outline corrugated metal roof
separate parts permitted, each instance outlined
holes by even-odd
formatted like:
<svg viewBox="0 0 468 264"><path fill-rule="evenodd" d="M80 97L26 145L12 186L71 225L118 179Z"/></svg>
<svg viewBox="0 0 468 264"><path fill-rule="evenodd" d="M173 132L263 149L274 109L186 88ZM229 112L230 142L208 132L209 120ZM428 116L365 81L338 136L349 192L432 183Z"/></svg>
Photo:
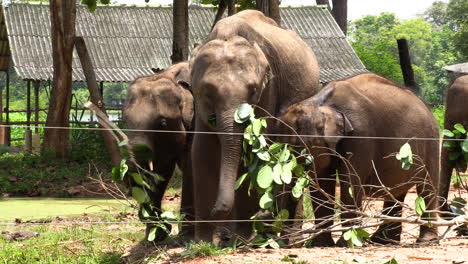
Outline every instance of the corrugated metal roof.
<svg viewBox="0 0 468 264"><path fill-rule="evenodd" d="M95 68L97 80L105 82L128 82L138 76L151 74L151 67L167 68L171 63L170 56L172 52L172 7L143 7L113 6L99 7L94 13L90 13L85 6L78 6L77 11L76 34L83 36ZM318 7L289 7L281 9L283 27L296 31L307 42L317 55L321 69L321 81L325 82L343 78L366 71L363 65L351 47L328 11ZM11 4L3 8L14 69L22 79L47 80L52 78L52 66L49 7L45 5L21 4ZM190 44L203 42L209 31L215 14L212 8L191 6L189 10ZM84 76L75 51L73 65L73 80L83 82ZM0 37L2 31L0 23Z"/></svg>

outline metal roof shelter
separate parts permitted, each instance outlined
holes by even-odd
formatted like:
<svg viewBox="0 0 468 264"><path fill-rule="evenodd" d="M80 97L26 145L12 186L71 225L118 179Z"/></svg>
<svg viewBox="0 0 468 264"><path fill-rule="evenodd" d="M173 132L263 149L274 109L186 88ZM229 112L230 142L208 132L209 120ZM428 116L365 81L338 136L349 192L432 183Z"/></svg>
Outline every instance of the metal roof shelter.
<svg viewBox="0 0 468 264"><path fill-rule="evenodd" d="M464 63L463 63L451 65L443 67L443 69L447 71L449 75L450 83L454 82L458 77L468 74L468 62Z"/></svg>
<svg viewBox="0 0 468 264"><path fill-rule="evenodd" d="M151 67L167 68L171 63L170 56L172 52L172 7L99 6L94 13L90 13L85 6L79 6L77 10L76 35L83 36L93 61L98 82L129 82L138 76L152 74ZM51 80L53 74L51 50L49 5L13 3L3 7L3 12L0 16L0 71L5 71L11 60L16 73L24 80ZM317 56L321 70L321 82L327 82L365 72L365 68L349 44L328 10L317 6L306 7L282 7L281 12L283 27L296 31L314 51ZM189 10L190 46L198 42L203 42L209 31L215 14L212 7L201 7L191 6ZM85 81L78 57L75 50L73 65L73 81Z"/></svg>

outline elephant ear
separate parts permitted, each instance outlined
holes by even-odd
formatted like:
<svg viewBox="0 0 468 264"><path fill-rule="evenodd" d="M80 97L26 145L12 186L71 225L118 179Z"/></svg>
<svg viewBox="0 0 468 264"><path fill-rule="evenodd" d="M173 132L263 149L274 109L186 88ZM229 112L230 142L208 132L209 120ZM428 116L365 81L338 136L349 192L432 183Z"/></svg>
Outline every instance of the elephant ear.
<svg viewBox="0 0 468 264"><path fill-rule="evenodd" d="M260 99L263 91L270 81L272 77L272 73L270 65L264 53L261 49L259 45L256 43L254 43L253 46L259 62L257 69L257 73L260 78L259 82L261 86L260 91L256 91L256 95L254 99L257 103Z"/></svg>
<svg viewBox="0 0 468 264"><path fill-rule="evenodd" d="M352 134L354 130L352 124L344 113L339 112L326 106L327 110L325 112L325 116L324 132L325 140L329 148L336 150L336 147L341 140L342 140L344 136L347 136Z"/></svg>

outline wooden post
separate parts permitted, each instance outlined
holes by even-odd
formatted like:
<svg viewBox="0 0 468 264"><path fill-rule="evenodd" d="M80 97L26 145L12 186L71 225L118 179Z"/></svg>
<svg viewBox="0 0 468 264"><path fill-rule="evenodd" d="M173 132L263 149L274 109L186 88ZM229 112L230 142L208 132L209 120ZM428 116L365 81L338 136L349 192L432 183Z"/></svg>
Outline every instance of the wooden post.
<svg viewBox="0 0 468 264"><path fill-rule="evenodd" d="M40 109L39 100L39 90L41 82L39 81L35 81L34 84L35 103L35 118L34 122L35 126L35 132L36 134L39 133L39 127L38 129L39 123L39 107Z"/></svg>
<svg viewBox="0 0 468 264"><path fill-rule="evenodd" d="M401 67L404 80L406 86L410 88L417 94L419 93L419 89L416 82L414 77L414 73L411 64L411 60L410 58L408 44L406 39L399 39L397 40L400 60L400 65Z"/></svg>
<svg viewBox="0 0 468 264"><path fill-rule="evenodd" d="M5 144L5 137L6 127L1 125L3 124L3 87L0 86L0 145Z"/></svg>
<svg viewBox="0 0 468 264"><path fill-rule="evenodd" d="M100 94L102 99L104 100L104 91L103 82L100 82L100 87L99 85L100 90Z"/></svg>
<svg viewBox="0 0 468 264"><path fill-rule="evenodd" d="M7 68L6 75L6 95L5 106L5 110L6 118L5 116L6 122L4 123L8 126L6 127L4 127L4 135L3 144L7 145L9 146L11 142L11 128L7 125L9 125L9 109L10 89L10 78L8 69Z"/></svg>
<svg viewBox="0 0 468 264"><path fill-rule="evenodd" d="M86 47L83 37L75 37L75 45L82 67L86 80L90 95L91 102L96 105L107 115L102 98L100 95L91 59ZM112 131L103 130L102 133L104 140L105 145L110 155L111 161L113 165L119 165L121 159L119 150L117 145L112 135Z"/></svg>

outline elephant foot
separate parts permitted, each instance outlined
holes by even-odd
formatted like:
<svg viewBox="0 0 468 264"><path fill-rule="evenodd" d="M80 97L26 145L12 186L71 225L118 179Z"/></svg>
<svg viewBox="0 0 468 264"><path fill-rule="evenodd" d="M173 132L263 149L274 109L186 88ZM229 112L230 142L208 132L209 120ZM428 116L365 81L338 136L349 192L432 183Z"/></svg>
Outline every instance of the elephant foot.
<svg viewBox="0 0 468 264"><path fill-rule="evenodd" d="M179 232L178 237L185 241L190 241L195 239L195 229L193 225L186 225L188 226L183 226L181 230Z"/></svg>
<svg viewBox="0 0 468 264"><path fill-rule="evenodd" d="M426 226L420 226L420 232L419 237L416 242L419 243L438 243L439 241L438 232L437 234L437 229L433 228L430 228Z"/></svg>
<svg viewBox="0 0 468 264"><path fill-rule="evenodd" d="M391 223L392 224L384 225L380 226L378 230L370 237L370 241L375 244L384 245L395 244L399 244L400 239L402 230L401 224L397 224Z"/></svg>
<svg viewBox="0 0 468 264"><path fill-rule="evenodd" d="M169 235L171 233L172 227L170 224L165 223L164 226L164 227L157 225L151 224L147 224L146 227L145 238L148 240L150 233L155 233L155 236L153 242L160 242L166 239Z"/></svg>
<svg viewBox="0 0 468 264"><path fill-rule="evenodd" d="M324 234L318 235L318 236L306 242L305 246L309 248L312 247L331 247L335 246L335 243L333 239L332 238L331 233L326 233Z"/></svg>

